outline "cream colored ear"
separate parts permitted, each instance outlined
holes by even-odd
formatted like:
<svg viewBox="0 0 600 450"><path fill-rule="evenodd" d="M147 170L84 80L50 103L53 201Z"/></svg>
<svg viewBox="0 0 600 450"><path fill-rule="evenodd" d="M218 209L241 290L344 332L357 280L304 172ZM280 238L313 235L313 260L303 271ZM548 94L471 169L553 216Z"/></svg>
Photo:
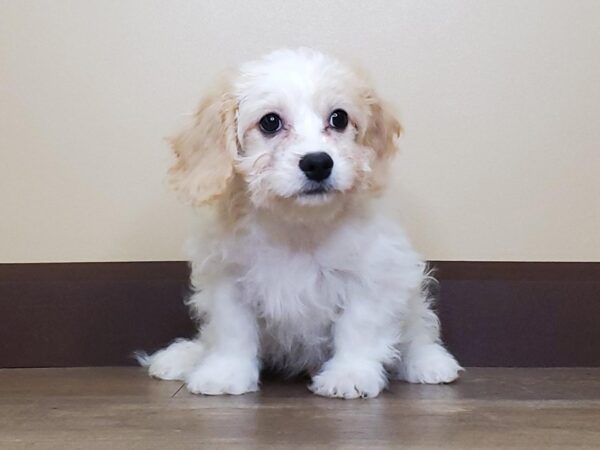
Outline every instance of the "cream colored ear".
<svg viewBox="0 0 600 450"><path fill-rule="evenodd" d="M171 186L195 205L207 203L219 197L233 178L233 158L237 152L236 119L237 101L230 92L229 83L219 87L214 94L207 96L201 103L192 123L178 135L170 140L172 148L176 157L176 161L169 171L169 179Z"/></svg>
<svg viewBox="0 0 600 450"><path fill-rule="evenodd" d="M364 144L375 151L376 159L373 163L371 169L371 173L368 182L369 190L376 194L381 192L385 184L390 165L388 160L396 154L398 149L396 142L402 131L401 125L387 105L382 102L372 91L367 96L367 101L370 107L370 115L369 122L364 137Z"/></svg>
<svg viewBox="0 0 600 450"><path fill-rule="evenodd" d="M396 142L402 131L401 125L387 105L382 102L374 93L370 93L367 100L370 104L370 121L365 134L365 143L376 152L378 158L384 160L394 156L397 151L397 146Z"/></svg>

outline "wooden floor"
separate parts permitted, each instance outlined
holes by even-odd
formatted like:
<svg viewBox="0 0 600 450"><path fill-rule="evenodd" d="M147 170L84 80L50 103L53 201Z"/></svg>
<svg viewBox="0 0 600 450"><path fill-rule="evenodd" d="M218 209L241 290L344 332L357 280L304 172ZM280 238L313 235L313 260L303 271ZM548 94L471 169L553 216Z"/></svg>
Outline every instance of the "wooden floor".
<svg viewBox="0 0 600 450"><path fill-rule="evenodd" d="M189 394L181 383L151 380L138 368L79 368L75 369L0 369L0 449L135 449L252 448L258 449L279 448L331 449L338 448L437 448L470 449L522 448L533 449L600 448L600 369L470 369L458 383L448 386L419 386L394 382L387 393L374 400L332 400L315 397L306 390L304 383L271 381L265 382L260 393L236 397L203 397Z"/></svg>

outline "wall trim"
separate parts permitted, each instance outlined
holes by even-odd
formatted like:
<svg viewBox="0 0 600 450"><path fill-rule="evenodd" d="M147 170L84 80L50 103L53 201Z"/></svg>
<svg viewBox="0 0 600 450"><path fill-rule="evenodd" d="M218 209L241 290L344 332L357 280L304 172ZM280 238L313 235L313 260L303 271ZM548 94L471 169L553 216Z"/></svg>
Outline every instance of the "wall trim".
<svg viewBox="0 0 600 450"><path fill-rule="evenodd" d="M186 262L167 262L40 263L22 264L0 264L0 367L51 367L125 365L134 364L130 356L135 349L154 350L179 336L191 336L195 331L182 300L187 295L188 269ZM444 340L464 366L542 367L559 366L600 366L600 262L478 262L432 261L439 283L437 309L441 318Z"/></svg>

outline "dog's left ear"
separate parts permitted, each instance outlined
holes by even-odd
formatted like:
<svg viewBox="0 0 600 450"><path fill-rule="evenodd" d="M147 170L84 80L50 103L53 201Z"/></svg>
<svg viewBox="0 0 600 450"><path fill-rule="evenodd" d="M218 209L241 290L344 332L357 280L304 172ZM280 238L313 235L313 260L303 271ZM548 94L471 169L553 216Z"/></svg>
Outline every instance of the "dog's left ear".
<svg viewBox="0 0 600 450"><path fill-rule="evenodd" d="M374 92L371 91L366 94L366 100L370 108L370 114L369 121L364 138L364 143L375 151L378 159L385 160L394 156L397 151L397 144L396 142L402 131L402 127L389 106L382 101Z"/></svg>
<svg viewBox="0 0 600 450"><path fill-rule="evenodd" d="M402 127L389 106L382 101L373 91L368 91L365 97L366 102L369 106L369 121L363 137L363 144L374 151L376 157L371 166L371 174L368 179L368 189L373 193L377 194L381 192L385 184L387 177L387 172L390 166L389 161L398 151L397 145L397 141L402 131Z"/></svg>

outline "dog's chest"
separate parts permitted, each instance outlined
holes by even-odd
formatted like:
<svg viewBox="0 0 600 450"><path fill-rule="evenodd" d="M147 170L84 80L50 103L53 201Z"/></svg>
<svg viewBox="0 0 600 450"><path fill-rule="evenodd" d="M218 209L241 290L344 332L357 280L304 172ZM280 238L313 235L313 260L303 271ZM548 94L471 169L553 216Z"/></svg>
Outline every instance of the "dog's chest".
<svg viewBox="0 0 600 450"><path fill-rule="evenodd" d="M323 245L307 249L273 243L266 239L258 239L247 244L253 251L246 253L238 280L244 302L250 305L266 331L285 344L292 345L292 341L313 342L326 340L332 324L343 306L352 278L351 274L357 270L358 260L356 252L349 251L349 247L340 245L334 240Z"/></svg>
<svg viewBox="0 0 600 450"><path fill-rule="evenodd" d="M347 288L342 270L324 259L317 253L292 251L288 249L265 246L256 253L243 269L243 273L239 280L245 300L255 309L259 316L267 320L282 321L294 321L316 316L332 318L343 299Z"/></svg>
<svg viewBox="0 0 600 450"><path fill-rule="evenodd" d="M318 367L330 354L332 326L341 310L349 288L346 273L318 252L302 252L269 246L261 248L244 269L243 273L239 280L243 301L251 306L257 317L260 328L263 359L272 366L292 372L313 367Z"/></svg>

